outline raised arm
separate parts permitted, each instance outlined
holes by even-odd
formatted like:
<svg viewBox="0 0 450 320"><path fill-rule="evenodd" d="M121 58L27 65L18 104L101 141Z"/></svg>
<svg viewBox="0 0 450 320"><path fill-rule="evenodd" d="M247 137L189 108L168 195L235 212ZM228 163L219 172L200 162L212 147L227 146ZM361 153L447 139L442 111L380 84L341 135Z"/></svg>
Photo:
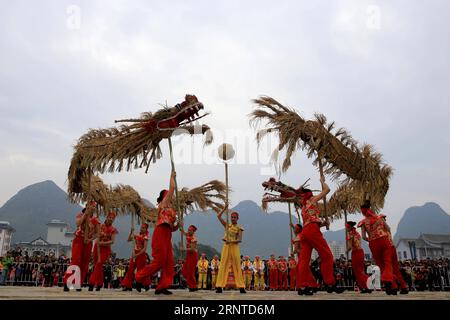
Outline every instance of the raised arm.
<svg viewBox="0 0 450 320"><path fill-rule="evenodd" d="M174 171L172 171L170 179L170 184L169 189L167 194L164 198L161 203L162 207L166 207L170 205L175 188L175 184L176 172Z"/></svg>
<svg viewBox="0 0 450 320"><path fill-rule="evenodd" d="M133 240L134 232L134 228L132 227L130 231L130 233L128 237L127 241L130 242Z"/></svg>
<svg viewBox="0 0 450 320"><path fill-rule="evenodd" d="M322 176L320 179L322 187L322 191L321 193L317 195L312 197L310 200L312 202L316 202L316 203L322 199L326 197L326 195L330 192L330 188L329 187L326 183L325 180L326 179Z"/></svg>
<svg viewBox="0 0 450 320"><path fill-rule="evenodd" d="M228 206L226 205L221 211L217 213L217 217L222 225L226 228L227 224L227 223L222 217L223 213L227 210L228 210Z"/></svg>

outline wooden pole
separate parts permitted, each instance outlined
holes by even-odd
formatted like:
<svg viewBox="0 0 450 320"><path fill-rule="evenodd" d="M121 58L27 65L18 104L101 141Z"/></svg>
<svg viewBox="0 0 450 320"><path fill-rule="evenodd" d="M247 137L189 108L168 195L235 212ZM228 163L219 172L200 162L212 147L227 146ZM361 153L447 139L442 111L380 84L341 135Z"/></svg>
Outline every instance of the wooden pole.
<svg viewBox="0 0 450 320"><path fill-rule="evenodd" d="M228 172L228 163L225 162L225 174L226 192L226 206L228 206L229 202L229 189ZM228 242L228 228L227 230L229 223L229 211L227 208L226 213L227 224L226 231L226 239Z"/></svg>
<svg viewBox="0 0 450 320"><path fill-rule="evenodd" d="M176 205L176 209L178 213L179 222L182 222L183 220L183 212L181 212L179 203L178 192L177 181L175 176L174 183L175 181L175 187ZM175 166L173 156L173 150L172 146L171 137L168 138L168 139L170 155L171 160L172 172L175 171ZM184 241L182 233L180 229L181 247L184 247ZM183 258L183 253L181 253L181 254Z"/></svg>
<svg viewBox="0 0 450 320"><path fill-rule="evenodd" d="M349 258L348 247L347 239L348 235L348 231L346 226L347 222L347 212L348 211L344 210L345 227L345 234L346 238L345 242L346 246L346 256L347 262Z"/></svg>
<svg viewBox="0 0 450 320"><path fill-rule="evenodd" d="M324 213L326 222L328 222L327 204L326 197L325 195L323 199L324 207ZM321 178L324 178L323 167L322 160L320 156L319 156L318 160L319 164L319 169ZM329 230L329 226L327 224L326 229L327 230Z"/></svg>
<svg viewBox="0 0 450 320"><path fill-rule="evenodd" d="M131 212L131 230L133 230L135 225L134 216L133 212L132 214ZM135 245L134 233L132 236L132 256L134 252L134 243Z"/></svg>
<svg viewBox="0 0 450 320"><path fill-rule="evenodd" d="M297 213L298 223L301 224L302 224L302 221L297 207L295 207L296 215Z"/></svg>
<svg viewBox="0 0 450 320"><path fill-rule="evenodd" d="M292 220L291 208L291 204L289 202L288 204L289 221L290 238L291 242L290 243L291 252L293 252L293 231L291 225L293 225Z"/></svg>
<svg viewBox="0 0 450 320"><path fill-rule="evenodd" d="M86 209L89 205L90 200L91 202L91 170L89 165L88 170L88 189L87 204ZM89 227L89 219L86 221L85 219L85 224L84 239L84 243L87 244L88 235Z"/></svg>

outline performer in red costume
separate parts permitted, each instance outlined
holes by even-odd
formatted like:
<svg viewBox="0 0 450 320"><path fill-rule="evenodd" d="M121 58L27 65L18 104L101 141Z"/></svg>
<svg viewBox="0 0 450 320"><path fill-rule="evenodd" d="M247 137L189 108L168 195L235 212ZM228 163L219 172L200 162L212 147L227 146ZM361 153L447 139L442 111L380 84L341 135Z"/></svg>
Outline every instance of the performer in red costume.
<svg viewBox="0 0 450 320"><path fill-rule="evenodd" d="M135 268L138 272L145 267L146 263L146 254L149 236L147 223L141 223L140 234L134 234L134 228L132 228L128 239L129 243L134 237L134 245L133 252L125 278L122 280L121 284L123 288L123 291L132 291L132 285L134 280L134 276ZM146 291L150 290L150 279L146 279L143 284Z"/></svg>
<svg viewBox="0 0 450 320"><path fill-rule="evenodd" d="M152 236L152 262L136 273L136 288L139 292L145 280L150 278L160 270L161 270L161 278L155 291L157 295L162 294L169 295L173 293L168 289L172 283L175 274L174 263L171 239L172 239L172 232L178 230L179 224L175 225L176 219L176 212L171 206L171 202L175 187L175 180L176 172L172 171L169 190L162 190L157 200L158 206L158 217L155 229Z"/></svg>
<svg viewBox="0 0 450 320"><path fill-rule="evenodd" d="M287 262L283 256L279 256L278 265L279 282L278 283L278 290L288 290L288 285L287 281L288 277L288 266Z"/></svg>
<svg viewBox="0 0 450 320"><path fill-rule="evenodd" d="M359 222L358 227L361 227L361 233L364 240L369 242L369 247L377 265L380 269L381 273L381 281L384 283L386 294L391 295L397 295L397 284L394 278L392 263L392 251L389 239L388 227L384 219L383 220L384 215L378 215L370 210L370 201L366 201L361 207L361 211L365 218Z"/></svg>
<svg viewBox="0 0 450 320"><path fill-rule="evenodd" d="M310 261L313 248L318 252L321 262L320 267L324 282L327 287L327 292L330 293L334 292L338 293L342 293L343 289L336 286L333 270L333 256L329 247L320 230L320 227L329 225L329 222L325 222L320 219L320 211L318 207L318 201L325 197L329 193L330 189L325 182L324 177L321 177L322 191L319 195L314 196L311 190L302 187L300 196L302 203L302 209L303 229L301 233L300 240L301 247L299 263L300 267L298 272L299 284L298 295L302 294L311 295L313 290L310 286L310 278L307 276L310 271Z"/></svg>
<svg viewBox="0 0 450 320"><path fill-rule="evenodd" d="M181 271L184 278L185 278L190 292L198 291L198 287L195 275L197 264L198 258L197 243L198 241L195 232L197 231L197 227L193 225L190 225L187 232L181 231L186 237L186 258L183 264L182 270Z"/></svg>
<svg viewBox="0 0 450 320"><path fill-rule="evenodd" d="M92 242L98 235L100 227L100 222L97 217L93 216L93 214L96 208L96 201L91 201L86 206L81 213L77 214L76 219L77 230L76 230L74 239L72 241L72 251L71 266L76 264L80 269L80 283L83 284L87 274L92 251ZM67 284L67 279L71 274L66 272L63 279L64 285L64 291L69 291ZM77 291L81 291L80 287Z"/></svg>
<svg viewBox="0 0 450 320"><path fill-rule="evenodd" d="M367 288L367 282L368 276L365 272L364 256L364 252L361 246L361 237L355 228L356 222L348 221L346 224L347 233L348 233L346 241L347 241L347 250L351 251L352 267L354 276L360 289L360 293L370 293L373 291Z"/></svg>
<svg viewBox="0 0 450 320"><path fill-rule="evenodd" d="M292 227L295 237L293 240L294 247L294 251L297 256L296 270L295 271L296 277L294 285L297 289L300 289L300 278L298 275L300 271L300 263L299 263L301 248L301 235L303 228L299 223L295 225L291 224L291 229ZM311 295L318 290L318 284L312 273L310 266L306 271L304 277L308 283L307 287L312 289L306 292L302 294Z"/></svg>
<svg viewBox="0 0 450 320"><path fill-rule="evenodd" d="M288 265L289 267L289 285L290 283L289 289L292 291L294 291L296 287L296 277L297 261L296 261L294 256L292 255L289 259Z"/></svg>
<svg viewBox="0 0 450 320"><path fill-rule="evenodd" d="M109 212L103 225L101 225L100 230L99 236L94 246L93 260L95 264L93 272L89 279L89 291L93 291L94 286L96 287L96 291L100 291L101 287L102 287L104 282L103 265L109 258L111 254L111 247L115 240L115 237L118 232L116 228L112 225L116 217L116 212ZM99 249L97 248L99 245Z"/></svg>
<svg viewBox="0 0 450 320"><path fill-rule="evenodd" d="M278 263L275 259L275 257L273 254L270 256L270 260L268 261L269 281L269 285L270 291L274 291L277 290L278 286Z"/></svg>

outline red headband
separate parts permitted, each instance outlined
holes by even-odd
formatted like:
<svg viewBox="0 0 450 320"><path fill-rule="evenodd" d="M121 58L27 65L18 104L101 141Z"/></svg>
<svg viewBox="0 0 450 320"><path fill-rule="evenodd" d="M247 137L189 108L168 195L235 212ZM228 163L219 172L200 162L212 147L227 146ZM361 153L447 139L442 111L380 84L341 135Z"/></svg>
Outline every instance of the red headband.
<svg viewBox="0 0 450 320"><path fill-rule="evenodd" d="M197 227L193 225L191 225L188 227L194 229L195 232L197 229Z"/></svg>
<svg viewBox="0 0 450 320"><path fill-rule="evenodd" d="M232 212L231 215L231 216L235 215L238 219L239 218L239 214L236 212Z"/></svg>

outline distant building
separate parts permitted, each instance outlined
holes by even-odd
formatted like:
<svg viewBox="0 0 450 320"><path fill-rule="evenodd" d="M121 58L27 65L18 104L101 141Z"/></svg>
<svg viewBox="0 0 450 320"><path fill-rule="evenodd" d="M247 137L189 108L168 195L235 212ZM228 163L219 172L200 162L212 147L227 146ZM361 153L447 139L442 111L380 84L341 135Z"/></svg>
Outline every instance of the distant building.
<svg viewBox="0 0 450 320"><path fill-rule="evenodd" d="M450 258L450 235L421 234L418 238L401 238L397 241L396 246L397 253L399 260L405 260L414 259L421 260L429 258L432 259L441 257L445 257Z"/></svg>
<svg viewBox="0 0 450 320"><path fill-rule="evenodd" d="M6 254L10 249L12 235L15 231L11 226L9 222L5 221L0 221L0 257L5 256Z"/></svg>
<svg viewBox="0 0 450 320"><path fill-rule="evenodd" d="M339 242L333 241L330 243L328 243L334 258L334 259L338 259L342 257L343 255L345 258L346 251L345 244Z"/></svg>
<svg viewBox="0 0 450 320"><path fill-rule="evenodd" d="M45 240L40 237L30 242L19 242L13 246L17 248L20 247L23 255L27 254L30 256L39 255L43 256L48 255L53 255L57 257L64 255L70 258L71 256L71 242L74 236L74 232L70 231L70 227L67 223L60 220L51 220L47 225L47 239Z"/></svg>
<svg viewBox="0 0 450 320"><path fill-rule="evenodd" d="M334 260L335 259L338 259L344 257L345 257L346 247L345 249L345 244L344 244L340 242L333 241L331 242L327 242L333 255ZM319 256L317 251L314 248L312 251L311 258L312 260L316 260Z"/></svg>

